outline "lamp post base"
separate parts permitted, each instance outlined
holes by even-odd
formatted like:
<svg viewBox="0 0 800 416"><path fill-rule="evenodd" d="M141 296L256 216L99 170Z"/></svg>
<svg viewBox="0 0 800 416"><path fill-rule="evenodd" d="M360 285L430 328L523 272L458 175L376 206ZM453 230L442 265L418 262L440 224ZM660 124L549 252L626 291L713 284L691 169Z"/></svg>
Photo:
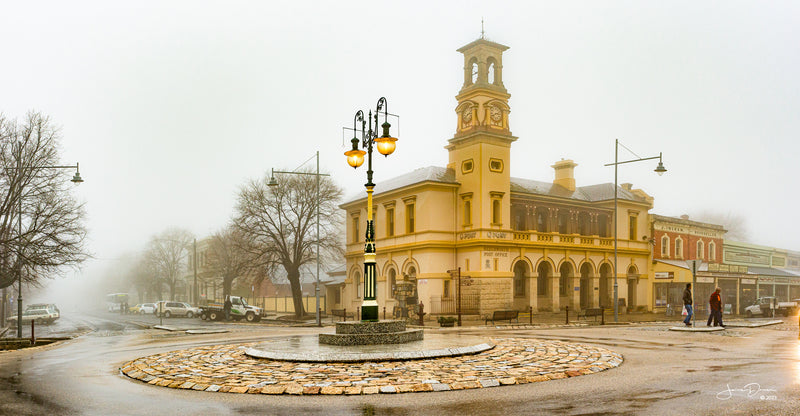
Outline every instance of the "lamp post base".
<svg viewBox="0 0 800 416"><path fill-rule="evenodd" d="M370 301L365 301L361 308L361 322L375 322L379 321L379 308L377 302L373 301L370 303L376 303L373 305L365 304Z"/></svg>

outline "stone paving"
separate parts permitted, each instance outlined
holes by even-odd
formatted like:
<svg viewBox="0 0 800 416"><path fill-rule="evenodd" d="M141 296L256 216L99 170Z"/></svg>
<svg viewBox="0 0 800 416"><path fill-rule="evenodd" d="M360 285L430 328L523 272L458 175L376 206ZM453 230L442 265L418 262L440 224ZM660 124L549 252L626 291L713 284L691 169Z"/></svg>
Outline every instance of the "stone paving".
<svg viewBox="0 0 800 416"><path fill-rule="evenodd" d="M124 364L121 370L127 376L156 386L212 392L305 395L348 395L446 391L531 383L591 374L619 366L623 360L622 355L603 348L557 341L514 338L493 338L495 348L475 355L420 360L347 363L306 363L250 358L243 351L257 343L205 346L142 357Z"/></svg>

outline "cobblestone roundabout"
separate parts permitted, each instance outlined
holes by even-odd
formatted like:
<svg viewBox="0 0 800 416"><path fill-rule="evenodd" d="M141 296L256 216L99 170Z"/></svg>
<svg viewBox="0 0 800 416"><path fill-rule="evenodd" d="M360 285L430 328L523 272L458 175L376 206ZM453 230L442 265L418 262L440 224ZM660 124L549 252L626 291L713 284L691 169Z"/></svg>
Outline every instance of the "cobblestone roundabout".
<svg viewBox="0 0 800 416"><path fill-rule="evenodd" d="M307 395L311 394L346 395L442 391L481 388L546 381L590 374L619 366L623 360L620 354L598 347L556 341L513 338L491 339L496 348L474 355L421 360L323 364L255 359L244 354L244 349L256 343L208 346L142 357L125 364L121 370L127 376L156 386L212 392Z"/></svg>

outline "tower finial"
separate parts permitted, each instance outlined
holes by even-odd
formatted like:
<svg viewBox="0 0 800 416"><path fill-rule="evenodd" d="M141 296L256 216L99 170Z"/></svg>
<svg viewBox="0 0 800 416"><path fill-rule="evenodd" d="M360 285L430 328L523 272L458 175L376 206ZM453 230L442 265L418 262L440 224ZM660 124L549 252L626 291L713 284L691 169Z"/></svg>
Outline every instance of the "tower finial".
<svg viewBox="0 0 800 416"><path fill-rule="evenodd" d="M484 23L484 19L482 16L481 23L481 39L485 39Z"/></svg>

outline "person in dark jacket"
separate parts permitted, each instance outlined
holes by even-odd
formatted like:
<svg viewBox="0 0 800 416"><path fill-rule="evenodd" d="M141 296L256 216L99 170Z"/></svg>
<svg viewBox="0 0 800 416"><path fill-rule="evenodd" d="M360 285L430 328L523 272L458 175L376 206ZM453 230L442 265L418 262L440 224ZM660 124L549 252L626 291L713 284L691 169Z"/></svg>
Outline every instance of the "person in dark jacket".
<svg viewBox="0 0 800 416"><path fill-rule="evenodd" d="M230 320L231 311L232 307L232 303L229 296L225 299L224 306L225 319L228 321Z"/></svg>
<svg viewBox="0 0 800 416"><path fill-rule="evenodd" d="M683 303L686 310L687 314L683 322L687 326L692 326L691 321L693 314L693 306L691 288L691 283L687 283L685 289L683 293Z"/></svg>
<svg viewBox="0 0 800 416"><path fill-rule="evenodd" d="M725 327L722 321L722 308L721 297L720 293L721 289L717 287L710 297L709 301L711 312L707 322L707 326L711 326L713 318L714 327L719 326Z"/></svg>

